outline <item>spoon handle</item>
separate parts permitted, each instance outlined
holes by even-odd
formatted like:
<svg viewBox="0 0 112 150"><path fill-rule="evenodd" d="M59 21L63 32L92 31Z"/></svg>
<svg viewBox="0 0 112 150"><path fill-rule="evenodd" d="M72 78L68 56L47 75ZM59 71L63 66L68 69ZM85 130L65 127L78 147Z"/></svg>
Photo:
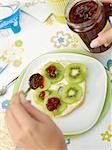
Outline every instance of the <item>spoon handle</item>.
<svg viewBox="0 0 112 150"><path fill-rule="evenodd" d="M17 77L12 80L12 81L7 84L7 88L11 86L13 82L17 80L19 76L17 76Z"/></svg>
<svg viewBox="0 0 112 150"><path fill-rule="evenodd" d="M31 89L30 86L25 92L25 97L27 97L28 93Z"/></svg>

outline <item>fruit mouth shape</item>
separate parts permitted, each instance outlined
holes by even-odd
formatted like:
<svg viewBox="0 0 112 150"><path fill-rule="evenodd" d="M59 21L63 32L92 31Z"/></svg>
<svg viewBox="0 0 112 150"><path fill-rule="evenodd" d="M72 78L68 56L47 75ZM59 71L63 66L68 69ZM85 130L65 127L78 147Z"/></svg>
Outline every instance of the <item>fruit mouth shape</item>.
<svg viewBox="0 0 112 150"><path fill-rule="evenodd" d="M60 82L64 77L64 67L59 63L54 62L50 62L48 63L43 67L42 71L42 75L49 79L52 85L53 84Z"/></svg>
<svg viewBox="0 0 112 150"><path fill-rule="evenodd" d="M72 104L80 100L83 95L83 91L81 87L80 86L75 84L76 85L72 84L69 84L64 87L63 88L62 90L61 88L61 97L64 102L68 104Z"/></svg>
<svg viewBox="0 0 112 150"><path fill-rule="evenodd" d="M36 90L38 88L44 89L48 89L50 86L50 81L46 78L41 75L42 74L36 73L38 74L34 74L30 77L29 81L29 85L31 89Z"/></svg>
<svg viewBox="0 0 112 150"><path fill-rule="evenodd" d="M46 98L47 97L48 97L53 94L56 94L56 91L52 90L46 90L36 89L33 93L33 98L36 104L43 105Z"/></svg>
<svg viewBox="0 0 112 150"><path fill-rule="evenodd" d="M33 92L33 98L36 104L43 105L46 95L46 91L40 91L38 88L37 90Z"/></svg>
<svg viewBox="0 0 112 150"><path fill-rule="evenodd" d="M59 108L57 107L59 107L61 103L60 104L60 99L59 98L51 97L53 98L49 98L47 103L46 106L49 111L53 111L57 109Z"/></svg>
<svg viewBox="0 0 112 150"><path fill-rule="evenodd" d="M46 98L44 105L45 109L45 113L46 113L50 116L56 116L61 115L64 111L65 109L66 111L67 105L67 104L62 101L60 97L54 94L54 95L49 96L51 97Z"/></svg>
<svg viewBox="0 0 112 150"><path fill-rule="evenodd" d="M86 78L87 74L87 69L85 65L84 64L76 63L71 63L73 64L69 64L65 69L65 78L68 83L79 83L83 82Z"/></svg>
<svg viewBox="0 0 112 150"><path fill-rule="evenodd" d="M43 82L44 84L44 77L38 73L36 74L34 74L30 77L29 82L30 88L35 90L36 89L39 87L42 88L44 87Z"/></svg>
<svg viewBox="0 0 112 150"><path fill-rule="evenodd" d="M43 100L45 99L45 93L46 95L45 91L41 91L39 95L39 98Z"/></svg>

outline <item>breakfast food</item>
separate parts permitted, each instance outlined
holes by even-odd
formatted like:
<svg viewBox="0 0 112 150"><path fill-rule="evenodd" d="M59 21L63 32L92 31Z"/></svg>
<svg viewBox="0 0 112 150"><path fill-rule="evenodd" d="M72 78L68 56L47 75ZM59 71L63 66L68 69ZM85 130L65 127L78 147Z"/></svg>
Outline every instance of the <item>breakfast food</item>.
<svg viewBox="0 0 112 150"><path fill-rule="evenodd" d="M51 63L48 63L43 67L42 74L50 80L52 84L53 84L57 83L63 79L64 75L64 67L59 63L53 62L49 62Z"/></svg>
<svg viewBox="0 0 112 150"><path fill-rule="evenodd" d="M48 89L50 86L50 82L47 78L42 76L41 74L37 73L35 74L34 74L30 77L29 82L29 84L30 88L35 90L35 89L39 88L44 89Z"/></svg>
<svg viewBox="0 0 112 150"><path fill-rule="evenodd" d="M86 75L87 71L86 70L86 66L83 64L75 63L71 63L73 64L69 64L65 69L65 79L70 83L75 83L73 84L78 83L79 83L85 80L86 79Z"/></svg>
<svg viewBox="0 0 112 150"><path fill-rule="evenodd" d="M40 110L52 117L61 117L66 115L70 113L79 106L83 103L85 96L86 83L87 71L87 67L83 64L79 63L75 63L67 62L68 63L62 62L49 62L43 66L39 73L34 74L30 77L29 82L29 84L31 88L33 93L34 105Z"/></svg>
<svg viewBox="0 0 112 150"><path fill-rule="evenodd" d="M75 84L67 84L69 85L64 85L66 86L62 88L61 97L62 97L64 102L68 104L71 104L77 102L81 97L83 93L82 88L77 84L73 85Z"/></svg>
<svg viewBox="0 0 112 150"><path fill-rule="evenodd" d="M44 90L38 89L34 92L33 93L33 97L36 103L40 105L43 105L46 97L50 97L49 96L54 94L55 93L57 92L53 90Z"/></svg>

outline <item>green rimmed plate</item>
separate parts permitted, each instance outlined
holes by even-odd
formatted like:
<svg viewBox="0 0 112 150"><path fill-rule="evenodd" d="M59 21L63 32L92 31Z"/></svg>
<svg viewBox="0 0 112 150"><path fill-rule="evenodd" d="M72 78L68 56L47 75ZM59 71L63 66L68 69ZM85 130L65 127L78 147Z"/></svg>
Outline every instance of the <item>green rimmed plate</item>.
<svg viewBox="0 0 112 150"><path fill-rule="evenodd" d="M111 87L109 83L111 83L109 81L109 77L108 80L108 89L107 87L108 91L107 89L107 94L105 102L105 107L104 107L102 112L100 116L99 118L98 116L97 123L99 119L99 122L104 116L107 111L107 109L109 105L109 101L111 93L110 90L111 92L110 87ZM14 88L14 92L17 92L20 87L20 84L22 80L23 79L28 67L27 68L26 67L17 81ZM83 53L78 51L76 52L77 51L72 51L68 50L70 51L64 50L60 51L60 56L61 54L61 52L64 53L75 53L83 55L89 55L87 53ZM88 130L86 130L82 132L75 132L75 134L79 134L84 132ZM69 132L66 133L64 132L67 136L69 133ZM72 134L70 131L70 136ZM96 124L95 122L94 126ZM59 51L57 52L59 53ZM74 136L74 133L73 134Z"/></svg>

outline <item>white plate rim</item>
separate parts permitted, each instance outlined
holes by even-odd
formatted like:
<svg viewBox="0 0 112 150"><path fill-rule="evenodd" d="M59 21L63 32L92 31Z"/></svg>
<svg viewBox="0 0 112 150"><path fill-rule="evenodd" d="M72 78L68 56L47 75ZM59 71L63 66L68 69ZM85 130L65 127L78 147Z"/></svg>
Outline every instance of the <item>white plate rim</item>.
<svg viewBox="0 0 112 150"><path fill-rule="evenodd" d="M55 53L49 53L41 55L33 60L29 65L26 71L25 72L24 76L19 87L19 90L21 90L21 86L25 76L26 76L26 75L28 71L28 70L36 60L47 55L47 56L51 55L60 54L58 55L62 54L60 55L64 54L77 55L79 55L93 59L99 63L102 67L105 73L106 85L105 90L106 88L105 93L105 98L104 99L106 98L107 88L107 74L105 69L102 63L98 60L90 56L82 54L75 53L65 52L60 52L62 53L58 52L60 53L57 52ZM95 125L99 118L103 108L105 101L105 99L103 102L101 107L99 108L101 108L99 112L99 116L98 114L95 121L94 119L94 123L88 128L87 129L80 132L70 133L62 133L65 135L72 135L76 134L74 135L81 134L88 131L89 130Z"/></svg>

